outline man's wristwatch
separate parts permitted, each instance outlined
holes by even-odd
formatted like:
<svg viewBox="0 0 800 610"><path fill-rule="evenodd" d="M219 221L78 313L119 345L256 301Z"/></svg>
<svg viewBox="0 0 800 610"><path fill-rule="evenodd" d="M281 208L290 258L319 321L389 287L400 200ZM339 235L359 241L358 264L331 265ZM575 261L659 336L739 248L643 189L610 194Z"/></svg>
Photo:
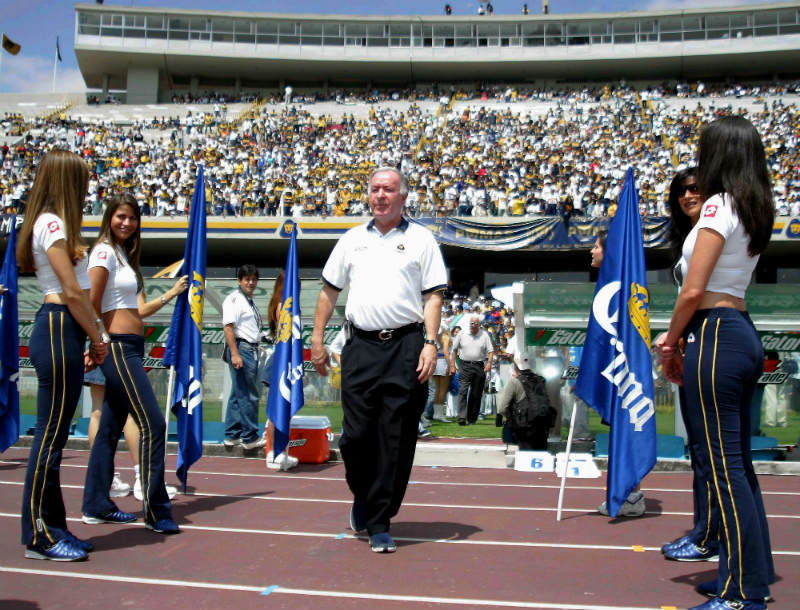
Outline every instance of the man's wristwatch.
<svg viewBox="0 0 800 610"><path fill-rule="evenodd" d="M436 347L436 343L434 340L430 339L425 339L424 342L424 344L428 345L432 345L435 347Z"/></svg>

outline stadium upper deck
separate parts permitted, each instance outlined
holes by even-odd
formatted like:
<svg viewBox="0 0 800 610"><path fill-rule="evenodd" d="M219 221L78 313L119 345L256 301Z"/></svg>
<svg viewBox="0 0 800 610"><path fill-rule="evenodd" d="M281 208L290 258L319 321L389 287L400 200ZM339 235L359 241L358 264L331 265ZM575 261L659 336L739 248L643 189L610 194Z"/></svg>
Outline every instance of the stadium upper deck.
<svg viewBox="0 0 800 610"><path fill-rule="evenodd" d="M129 103L156 103L180 86L193 91L203 88L260 89L285 85L400 84L488 80L530 82L553 79L736 77L796 73L800 64L800 1L751 6L583 15L403 16L379 17L253 13L164 9L76 4L75 49L82 74L90 89L127 89Z"/></svg>

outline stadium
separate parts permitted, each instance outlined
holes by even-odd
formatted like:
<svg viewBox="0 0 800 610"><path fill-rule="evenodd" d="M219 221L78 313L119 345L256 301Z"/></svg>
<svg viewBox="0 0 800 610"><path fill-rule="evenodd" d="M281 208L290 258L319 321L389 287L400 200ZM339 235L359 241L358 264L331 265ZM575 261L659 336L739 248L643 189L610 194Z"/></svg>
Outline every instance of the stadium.
<svg viewBox="0 0 800 610"><path fill-rule="evenodd" d="M217 446L229 383L223 361L222 301L236 288L236 267L254 262L262 272L255 300L265 310L275 277L284 269L290 233L297 228L304 341L308 347L322 266L340 235L370 219L365 184L374 168L390 165L401 169L411 180L406 217L432 231L442 247L451 278L443 315L452 326L472 310L480 314L501 355L515 339L530 353L565 421L575 398L569 394L585 338L597 273L589 268L589 249L614 216L627 167L635 171L644 241L653 335L667 328L676 293L668 237L667 189L676 169L692 165L699 127L722 115L741 114L753 122L766 144L777 214L770 243L756 268L748 296L751 315L774 367L765 383L777 386L786 422L762 420L763 458L784 457L800 431L800 213L800 2L616 13L364 16L161 9L98 3L75 4L74 49L87 93L0 94L0 143L2 147L0 249L4 252L13 214L21 216L40 154L56 146L79 152L93 172L83 219L83 236L91 243L98 234L105 196L122 189L132 192L141 207L146 291L154 299L170 286L183 253L198 164L205 165L208 257L203 345L207 418L218 423L206 440ZM21 358L20 388L30 426L37 380L24 351L42 295L34 277L20 277L19 302ZM148 329L149 376L160 399L167 394L167 374L159 362L171 317L171 304L151 319ZM658 368L654 368L659 435L685 436L672 388ZM306 403L340 424L339 391L306 367ZM341 296L325 340L332 339L345 317ZM507 354L494 374L497 389L511 373ZM459 435L455 425L434 424L435 436ZM796 597L797 589L785 575L782 599ZM500 438L488 420L474 434ZM591 416L592 435L604 433L599 417ZM794 558L784 563L786 575L800 571ZM563 607L577 607L583 600L566 596ZM449 600L482 600L456 593ZM494 397L486 394L488 419Z"/></svg>

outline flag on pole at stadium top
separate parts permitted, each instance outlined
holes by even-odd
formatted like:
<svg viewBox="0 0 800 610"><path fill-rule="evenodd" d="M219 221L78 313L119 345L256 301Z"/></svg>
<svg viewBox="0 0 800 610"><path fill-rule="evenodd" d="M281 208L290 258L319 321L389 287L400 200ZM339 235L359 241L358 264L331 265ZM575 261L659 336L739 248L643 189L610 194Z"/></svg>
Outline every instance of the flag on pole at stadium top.
<svg viewBox="0 0 800 610"><path fill-rule="evenodd" d="M656 462L656 434L649 319L649 303L637 191L635 186L633 168L628 168L616 215L610 224L575 389L576 394L596 410L610 425L607 495L607 508L612 517L616 515L628 496Z"/></svg>
<svg viewBox="0 0 800 610"><path fill-rule="evenodd" d="M57 60L62 63L62 57L60 51L59 38L57 35L56 44L56 52Z"/></svg>
<svg viewBox="0 0 800 610"><path fill-rule="evenodd" d="M13 41L3 32L2 39L2 47L12 55L16 55L21 51L21 46Z"/></svg>
<svg viewBox="0 0 800 610"><path fill-rule="evenodd" d="M3 264L0 270L0 283L3 287L3 291L0 295L0 453L16 443L19 437L19 404L18 381L19 357L18 332L18 290L16 252L16 216L11 216L10 229Z"/></svg>
<svg viewBox="0 0 800 610"><path fill-rule="evenodd" d="M169 405L177 420L178 442L177 475L185 489L189 467L202 456L202 404L203 400L202 379L202 333L206 267L206 212L204 170L202 164L198 167L196 183L190 211L190 217L184 255L184 273L189 276L189 289L178 297L174 308L163 360L164 365L175 367L175 387Z"/></svg>
<svg viewBox="0 0 800 610"><path fill-rule="evenodd" d="M272 451L275 459L284 451L289 440L291 417L301 409L304 403L303 379L304 375L301 315L299 298L300 286L297 259L297 225L293 224L285 271L285 279L277 324L273 362L267 406L268 416L275 428Z"/></svg>

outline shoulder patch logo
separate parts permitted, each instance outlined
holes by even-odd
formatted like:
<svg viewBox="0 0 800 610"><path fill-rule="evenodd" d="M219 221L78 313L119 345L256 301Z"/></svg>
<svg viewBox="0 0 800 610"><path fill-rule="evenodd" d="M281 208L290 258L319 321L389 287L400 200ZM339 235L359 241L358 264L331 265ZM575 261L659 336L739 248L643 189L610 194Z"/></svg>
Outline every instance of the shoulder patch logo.
<svg viewBox="0 0 800 610"><path fill-rule="evenodd" d="M48 229L50 233L54 233L60 230L60 226L58 222L56 221L52 221L47 224Z"/></svg>
<svg viewBox="0 0 800 610"><path fill-rule="evenodd" d="M101 260L106 260L107 258L107 252L103 251L99 252L97 258Z"/></svg>
<svg viewBox="0 0 800 610"><path fill-rule="evenodd" d="M715 217L718 210L718 206L714 204L713 204L705 206L705 210L703 216L708 218L712 218Z"/></svg>

